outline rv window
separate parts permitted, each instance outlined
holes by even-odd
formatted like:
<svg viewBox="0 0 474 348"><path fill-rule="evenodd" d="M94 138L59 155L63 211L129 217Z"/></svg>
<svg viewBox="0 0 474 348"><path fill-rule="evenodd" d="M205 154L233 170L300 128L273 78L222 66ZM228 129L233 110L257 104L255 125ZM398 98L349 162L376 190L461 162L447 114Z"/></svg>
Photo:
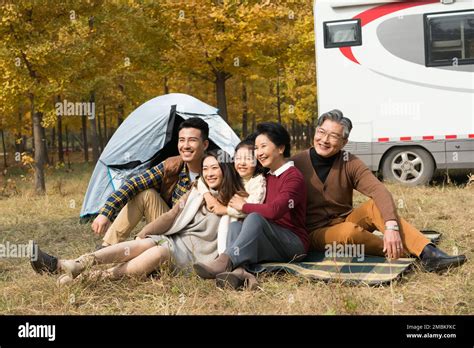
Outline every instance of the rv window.
<svg viewBox="0 0 474 348"><path fill-rule="evenodd" d="M354 20L332 21L323 23L324 29L324 47L327 48L337 47L352 46L362 45L361 30L361 23L359 18Z"/></svg>
<svg viewBox="0 0 474 348"><path fill-rule="evenodd" d="M445 13L424 14L425 24L425 46L426 66L447 66L454 65L474 64L474 11L460 11Z"/></svg>

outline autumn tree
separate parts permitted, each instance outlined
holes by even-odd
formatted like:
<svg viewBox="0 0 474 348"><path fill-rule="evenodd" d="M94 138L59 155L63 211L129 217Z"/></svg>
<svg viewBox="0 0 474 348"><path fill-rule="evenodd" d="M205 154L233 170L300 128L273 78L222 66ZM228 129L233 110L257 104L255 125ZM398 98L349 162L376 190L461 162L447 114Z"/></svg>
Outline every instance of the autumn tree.
<svg viewBox="0 0 474 348"><path fill-rule="evenodd" d="M170 35L173 41L173 49L169 51L167 60L174 70L180 70L188 75L197 77L214 84L215 90L215 99L221 116L226 120L228 119L227 104L226 83L232 76L241 74L243 66L250 66L263 57L258 47L267 40L269 35L262 34L274 18L281 15L278 7L271 2L251 1L244 0L238 1L205 1L175 2L170 0L165 2L166 15L171 23Z"/></svg>

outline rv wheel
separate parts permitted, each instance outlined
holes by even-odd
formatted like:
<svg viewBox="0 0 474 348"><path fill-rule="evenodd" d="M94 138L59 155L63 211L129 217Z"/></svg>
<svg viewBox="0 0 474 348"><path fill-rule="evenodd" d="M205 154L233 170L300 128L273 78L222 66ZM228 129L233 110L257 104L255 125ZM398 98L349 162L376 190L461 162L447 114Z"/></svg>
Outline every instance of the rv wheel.
<svg viewBox="0 0 474 348"><path fill-rule="evenodd" d="M425 185L431 180L435 168L433 160L428 152L418 147L400 147L391 149L385 158L382 167L382 173L385 180L402 183L407 186Z"/></svg>

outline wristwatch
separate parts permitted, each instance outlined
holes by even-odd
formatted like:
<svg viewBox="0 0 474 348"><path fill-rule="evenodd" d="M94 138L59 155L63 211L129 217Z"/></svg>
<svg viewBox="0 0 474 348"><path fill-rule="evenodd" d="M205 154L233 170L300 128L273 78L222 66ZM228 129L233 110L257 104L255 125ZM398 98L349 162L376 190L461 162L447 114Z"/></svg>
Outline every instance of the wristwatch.
<svg viewBox="0 0 474 348"><path fill-rule="evenodd" d="M390 225L385 225L385 230L388 230L399 231L399 227L398 225L394 225L388 226Z"/></svg>

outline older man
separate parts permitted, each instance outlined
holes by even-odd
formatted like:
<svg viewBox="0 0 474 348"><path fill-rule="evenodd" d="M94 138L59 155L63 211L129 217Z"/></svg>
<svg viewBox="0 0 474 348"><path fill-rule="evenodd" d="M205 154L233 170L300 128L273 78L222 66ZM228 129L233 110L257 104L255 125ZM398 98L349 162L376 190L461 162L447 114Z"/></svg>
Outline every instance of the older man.
<svg viewBox="0 0 474 348"><path fill-rule="evenodd" d="M364 244L366 254L385 256L395 260L407 253L419 257L424 268L428 271L437 271L461 265L466 259L465 255L449 256L435 246L418 230L402 218L398 217L392 195L361 160L342 149L347 144L352 125L351 121L338 110L333 110L322 115L318 120L313 147L294 156L293 160L296 166L304 175L308 192L306 224L310 234L311 248L317 250L323 250L334 242L341 244ZM371 198L369 201L354 209L352 198L354 189ZM384 235L382 239L372 234L374 230L382 231Z"/></svg>

